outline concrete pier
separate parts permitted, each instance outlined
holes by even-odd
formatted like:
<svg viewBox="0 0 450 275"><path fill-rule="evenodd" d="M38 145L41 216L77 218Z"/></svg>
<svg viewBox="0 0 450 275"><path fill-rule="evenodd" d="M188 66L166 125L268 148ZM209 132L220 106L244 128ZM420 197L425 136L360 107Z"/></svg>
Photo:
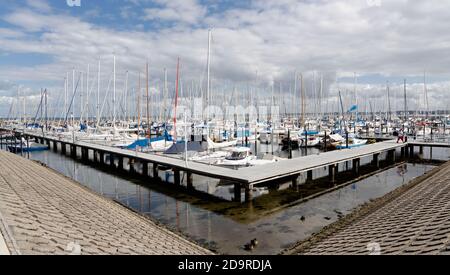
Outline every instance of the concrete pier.
<svg viewBox="0 0 450 275"><path fill-rule="evenodd" d="M330 226L326 229L292 250L296 253L307 254L346 255L377 253L384 255L395 254L433 254L450 255L450 203L450 161L442 166L436 168L428 174L421 176L405 186L388 195L364 209ZM376 251L367 249L374 246L380 250Z"/></svg>
<svg viewBox="0 0 450 275"><path fill-rule="evenodd" d="M5 252L5 245L11 254L152 254L176 254L180 255L207 254L213 253L155 223L149 219L130 210L113 201L100 196L62 175L37 163L4 151L0 151L0 254Z"/></svg>

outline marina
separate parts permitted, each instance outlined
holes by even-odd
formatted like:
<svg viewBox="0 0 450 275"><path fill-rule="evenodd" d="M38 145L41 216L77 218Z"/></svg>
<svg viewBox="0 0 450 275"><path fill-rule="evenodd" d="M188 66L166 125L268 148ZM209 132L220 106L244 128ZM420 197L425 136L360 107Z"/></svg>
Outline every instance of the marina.
<svg viewBox="0 0 450 275"><path fill-rule="evenodd" d="M328 1L277 0L223 1L179 0L87 1L16 0L0 9L0 255L177 255L183 257L178 263L156 263L167 271L225 271L218 261L225 259L228 268L245 271L278 268L270 257L287 255L448 254L450 231L447 212L450 186L450 75L448 71L449 35L439 31L447 28L450 5L445 2L340 0Z"/></svg>

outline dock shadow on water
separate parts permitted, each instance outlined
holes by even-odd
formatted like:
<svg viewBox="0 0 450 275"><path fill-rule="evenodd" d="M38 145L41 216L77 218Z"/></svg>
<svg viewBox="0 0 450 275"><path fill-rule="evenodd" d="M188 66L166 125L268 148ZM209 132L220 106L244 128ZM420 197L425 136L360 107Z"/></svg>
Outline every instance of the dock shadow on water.
<svg viewBox="0 0 450 275"><path fill-rule="evenodd" d="M259 188L254 192L263 194L250 203L241 204L227 200L233 193L233 185L212 184L196 185L197 189L216 194L222 194L223 199L205 199L197 194L191 195L186 192L180 192L168 183L157 183L150 179L143 180L126 176L95 168L59 154L48 151L31 154L31 158L41 162L87 187L103 196L113 199L195 240L209 249L222 254L276 254L334 222L360 205L382 196L407 183L412 179L421 175L434 168L434 165L405 163L393 167L354 182L341 188L300 203L295 202L330 187L326 180L318 180L311 184L300 185L296 188L290 187L288 182ZM245 251L244 245L254 239L258 239L258 245L251 251ZM166 178L170 180L169 173Z"/></svg>

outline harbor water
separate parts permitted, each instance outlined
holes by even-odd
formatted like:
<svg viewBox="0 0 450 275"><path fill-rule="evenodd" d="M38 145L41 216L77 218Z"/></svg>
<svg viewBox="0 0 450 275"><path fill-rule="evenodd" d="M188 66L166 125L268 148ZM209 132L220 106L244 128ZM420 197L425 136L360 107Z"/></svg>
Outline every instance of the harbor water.
<svg viewBox="0 0 450 275"><path fill-rule="evenodd" d="M205 200L200 197L177 191L171 184L156 182L151 179L134 179L92 167L60 154L45 151L31 153L30 158L43 163L103 196L113 199L165 225L173 230L178 231L208 248L222 254L275 254L318 231L322 228L339 219L339 216L350 213L354 208L371 200L382 196L407 183L412 179L433 169L433 165L407 163L398 165L308 201L275 210L261 202L239 204L224 200ZM219 197L225 197L233 193L229 186L212 185L208 183L199 189ZM448 149L434 149L433 158L448 160L449 153ZM260 243L252 252L243 250L244 245L254 238ZM261 187L259 199L263 202L271 200L272 195ZM275 192L275 196L283 196L283 191Z"/></svg>

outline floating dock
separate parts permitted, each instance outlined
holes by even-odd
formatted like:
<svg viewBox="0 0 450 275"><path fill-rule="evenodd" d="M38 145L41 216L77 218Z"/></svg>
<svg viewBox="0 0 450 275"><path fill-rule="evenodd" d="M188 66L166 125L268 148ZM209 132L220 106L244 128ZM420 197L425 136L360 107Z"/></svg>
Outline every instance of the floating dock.
<svg viewBox="0 0 450 275"><path fill-rule="evenodd" d="M353 173L358 176L362 158L372 158L372 164L379 166L381 154L386 153L385 161L395 162L397 154L403 157L413 156L416 146L422 154L424 147L430 147L430 157L434 146L450 148L450 144L442 143L411 142L405 143L397 143L393 141L386 141L351 149L345 149L291 159L283 160L265 165L249 167L237 170L196 162L164 156L133 151L86 142L78 141L73 142L30 132L16 132L26 139L33 139L37 142L48 145L51 150L65 154L69 152L70 156L101 165L108 165L115 169L123 170L127 169L131 173L136 173L135 164L139 162L142 166L142 176L150 176L150 169L153 177L157 177L159 168L174 170L174 184L181 187L181 172L185 173L188 190L193 188L193 175L199 175L234 183L234 200L240 202L242 190L244 188L245 201L250 201L252 197L252 190L254 185L271 182L277 180L292 180L293 185L296 185L301 174L306 173L307 182L313 180L313 170L327 168L331 185L333 184L338 173L340 164L351 162ZM125 169L124 167L124 159L128 161Z"/></svg>

